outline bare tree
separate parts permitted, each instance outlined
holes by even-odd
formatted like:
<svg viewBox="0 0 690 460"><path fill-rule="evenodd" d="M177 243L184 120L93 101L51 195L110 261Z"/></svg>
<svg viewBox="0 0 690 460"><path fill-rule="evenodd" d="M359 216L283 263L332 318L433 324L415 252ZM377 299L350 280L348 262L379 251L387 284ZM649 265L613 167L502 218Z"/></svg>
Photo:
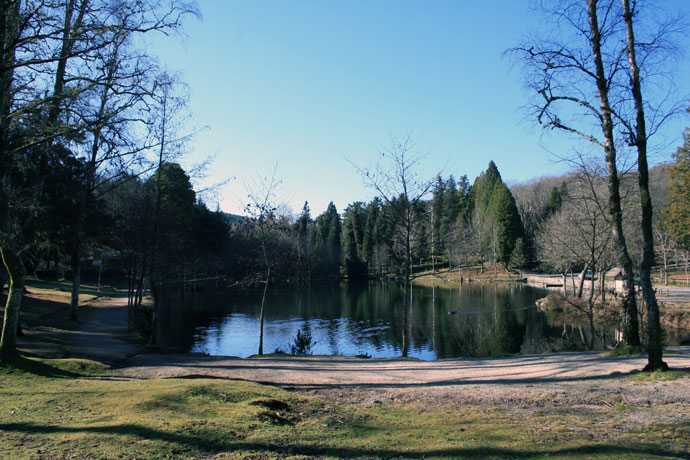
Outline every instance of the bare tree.
<svg viewBox="0 0 690 460"><path fill-rule="evenodd" d="M617 85L624 70L624 49L614 40L622 31L622 18L617 13L613 0L577 0L552 2L553 8L543 5L548 17L559 30L560 37L527 43L510 51L523 62L527 70L528 86L539 96L534 106L537 121L546 127L574 135L603 150L607 163L609 198L608 203L614 245L622 273L624 289L623 303L624 340L631 345L639 345L639 327L634 282L633 262L628 252L628 248L623 229L623 212L621 207L618 146L622 143L616 136L618 113L627 98L620 96Z"/></svg>
<svg viewBox="0 0 690 460"><path fill-rule="evenodd" d="M686 285L690 288L690 251L678 248L676 250L676 259L683 262L684 271L686 280Z"/></svg>
<svg viewBox="0 0 690 460"><path fill-rule="evenodd" d="M565 273L575 267L582 267L577 293L577 297L582 298L585 280L590 279L586 308L576 301L571 302L572 306L582 310L588 317L591 335L588 345L590 349L594 346L594 339L596 332L594 321L594 307L598 297L594 281L598 268L607 268L609 255L611 251L611 234L608 223L608 213L606 207L606 184L603 175L589 169L583 168L569 177L561 210L548 219L542 227L538 240L541 259L553 268L561 272L564 278L564 293L566 293L565 282Z"/></svg>
<svg viewBox="0 0 690 460"><path fill-rule="evenodd" d="M263 355L265 305L266 297L275 262L270 255L269 246L275 237L275 230L278 224L277 207L277 193L281 183L277 178L277 166L274 166L271 175L256 180L252 185L247 187L248 202L244 210L251 219L250 223L254 228L258 237L260 257L264 267L264 273L258 276L256 280L263 284L263 290L260 311L259 345L258 354Z"/></svg>
<svg viewBox="0 0 690 460"><path fill-rule="evenodd" d="M523 45L511 51L521 58L528 69L528 83L542 101L535 105L537 120L549 127L575 135L604 150L609 178L609 209L616 253L623 273L624 291L624 338L631 346L639 343L632 264L623 228L619 172L620 154L630 147L636 148L640 199L642 250L640 279L647 309L649 369L665 368L661 356L661 332L658 319L658 308L651 284L650 272L653 261L652 207L647 162L648 140L668 118L679 112L679 106L668 89L656 101L643 100L643 79L647 88L657 85L656 89L673 87L672 82L660 69L665 69L665 58L673 54L672 37L677 30L675 20L647 21L639 14L641 2L620 0L565 0L541 3L558 29L559 38ZM634 29L645 31L646 39L642 42L636 42ZM653 16L647 8L646 19Z"/></svg>
<svg viewBox="0 0 690 460"><path fill-rule="evenodd" d="M676 248L674 243L670 236L662 230L659 225L655 225L654 229L655 247L657 248L657 252L661 257L660 278L666 287L668 284L668 278L669 260L672 254L676 254Z"/></svg>
<svg viewBox="0 0 690 460"><path fill-rule="evenodd" d="M394 248L398 248L404 267L404 285L409 287L413 245L419 229L416 223L419 218L418 210L422 201L428 196L433 185L434 181L421 179L417 170L423 157L415 149L415 144L409 134L404 139L398 139L391 134L390 139L391 146L380 150L380 158L376 165L370 168L362 168L356 167L361 174L366 184L375 190L388 205L391 211L388 217L392 219L391 223L396 230Z"/></svg>
<svg viewBox="0 0 690 460"><path fill-rule="evenodd" d="M641 43L636 43L634 30L635 26L634 19L637 14L638 1L632 0L632 9L630 0L622 0L622 5L626 36L626 52L629 64L630 80L630 89L634 102L635 121L626 123L627 129L630 136L630 143L636 147L638 155L638 172L641 209L641 224L643 240L643 251L642 262L640 266L640 282L647 310L648 360L645 370L668 369L667 364L662 361L662 332L660 323L659 310L655 292L651 282L651 271L654 261L653 208L649 185L649 176L647 156L648 144L647 118L645 113L640 72L637 56L637 49ZM645 47L650 45L645 43Z"/></svg>

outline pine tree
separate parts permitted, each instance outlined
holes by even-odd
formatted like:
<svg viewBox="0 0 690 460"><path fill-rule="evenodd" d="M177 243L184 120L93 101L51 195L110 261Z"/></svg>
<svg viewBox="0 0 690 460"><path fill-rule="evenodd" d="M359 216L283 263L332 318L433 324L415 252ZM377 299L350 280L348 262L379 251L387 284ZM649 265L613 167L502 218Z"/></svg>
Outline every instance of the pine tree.
<svg viewBox="0 0 690 460"><path fill-rule="evenodd" d="M513 250L511 254L509 263L510 267L520 269L526 266L528 261L526 253L526 249L523 238L520 237L516 239L515 244Z"/></svg>
<svg viewBox="0 0 690 460"><path fill-rule="evenodd" d="M481 230L481 248L491 248L495 261L508 265L518 238L523 238L524 245L524 228L514 198L506 185L502 182L500 174L494 162L491 161L486 171L479 176L472 187L470 195L474 209L473 215L475 220L474 225Z"/></svg>
<svg viewBox="0 0 690 460"><path fill-rule="evenodd" d="M374 248L377 242L375 234L375 228L380 218L380 208L381 204L379 198L374 198L367 206L365 211L366 213L366 221L362 245L362 259L368 263L371 261L373 254Z"/></svg>
<svg viewBox="0 0 690 460"><path fill-rule="evenodd" d="M671 178L675 181L669 186L671 193L667 206L662 211L662 220L665 229L679 247L685 250L690 250L690 129L684 133L684 144L677 151L674 155L675 163L670 170Z"/></svg>
<svg viewBox="0 0 690 460"><path fill-rule="evenodd" d="M468 220L473 208L473 204L470 196L471 192L471 184L469 183L467 175L464 175L459 178L457 186L460 204L459 205L459 214L458 219L461 219L465 221Z"/></svg>
<svg viewBox="0 0 690 460"><path fill-rule="evenodd" d="M305 201L300 217L297 220L295 224L295 228L298 238L301 242L307 239L308 232L308 228L312 221L310 213L310 209L307 201Z"/></svg>
<svg viewBox="0 0 690 460"><path fill-rule="evenodd" d="M334 204L330 202L326 211L317 218L317 230L316 245L320 253L324 274L328 276L333 276L338 275L341 262L341 230L340 217Z"/></svg>
<svg viewBox="0 0 690 460"><path fill-rule="evenodd" d="M443 204L441 219L441 233L444 237L444 241L449 241L449 234L460 213L460 195L457 188L455 180L452 175L451 175L445 185L445 194Z"/></svg>
<svg viewBox="0 0 690 460"><path fill-rule="evenodd" d="M524 239L524 231L517 207L514 198L506 185L501 182L495 185L492 196L490 212L491 217L494 221L496 238L496 250L497 260L502 263L508 264L518 238Z"/></svg>
<svg viewBox="0 0 690 460"><path fill-rule="evenodd" d="M565 188L565 183L562 188L554 187L552 190L547 203L544 219L556 213L562 207L563 196Z"/></svg>
<svg viewBox="0 0 690 460"><path fill-rule="evenodd" d="M446 184L440 175L436 177L436 181L434 186L431 207L431 230L432 234L430 238L432 256L435 256L442 252L444 246L441 227L442 217L444 211L445 195L445 190Z"/></svg>

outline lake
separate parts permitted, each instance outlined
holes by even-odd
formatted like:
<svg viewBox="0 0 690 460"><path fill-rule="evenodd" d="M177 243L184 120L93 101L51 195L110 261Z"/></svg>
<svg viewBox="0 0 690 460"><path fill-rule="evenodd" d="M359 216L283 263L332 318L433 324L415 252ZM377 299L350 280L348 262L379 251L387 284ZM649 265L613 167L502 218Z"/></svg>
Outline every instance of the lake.
<svg viewBox="0 0 690 460"><path fill-rule="evenodd" d="M384 357L408 356L426 360L460 357L482 357L521 353L536 353L566 349L583 349L588 332L584 324L550 324L546 315L536 308L535 301L545 296L546 291L521 284L495 283L478 283L426 285L413 284L406 296L401 284L377 281L358 283L334 283L295 288L277 287L269 290L265 308L264 352L289 351L298 330L309 331L312 336L312 354ZM160 325L165 334L158 334L162 345L215 355L246 357L257 354L261 290L243 291L226 289L202 292L182 291L170 295L160 319Z"/></svg>

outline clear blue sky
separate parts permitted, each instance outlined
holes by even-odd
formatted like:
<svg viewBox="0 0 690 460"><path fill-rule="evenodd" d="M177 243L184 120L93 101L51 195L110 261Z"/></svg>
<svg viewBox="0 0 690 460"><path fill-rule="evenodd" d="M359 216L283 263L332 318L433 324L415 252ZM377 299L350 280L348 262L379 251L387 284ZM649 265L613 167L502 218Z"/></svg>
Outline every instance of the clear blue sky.
<svg viewBox="0 0 690 460"><path fill-rule="evenodd" d="M373 196L349 161L365 167L375 162L379 148L387 144L390 131L401 137L412 131L420 151L427 153L422 172L430 176L443 167L446 176L467 174L471 182L493 158L506 182L519 182L541 176L558 174L566 170L542 146L558 151L569 148L564 136L544 136L522 109L529 95L522 87L520 72L502 53L515 45L540 19L529 10L527 0L468 1L356 0L325 1L321 0L199 0L203 19L186 22L186 39L170 38L155 43L152 50L170 71L179 71L191 89L191 108L196 126L210 126L190 145L193 159L217 154L209 181L233 178L221 191L220 207L227 212L241 213L245 184L258 174L267 174L277 161L279 178L283 181L281 196L297 213L308 199L314 217L323 211L332 199L340 212L350 202L369 199ZM669 160L671 151L679 144L687 118L668 126L673 146L654 160ZM690 11L690 0L661 1L679 10ZM687 80L690 71L687 56L682 59L678 75ZM690 82L678 82L684 93L690 93Z"/></svg>

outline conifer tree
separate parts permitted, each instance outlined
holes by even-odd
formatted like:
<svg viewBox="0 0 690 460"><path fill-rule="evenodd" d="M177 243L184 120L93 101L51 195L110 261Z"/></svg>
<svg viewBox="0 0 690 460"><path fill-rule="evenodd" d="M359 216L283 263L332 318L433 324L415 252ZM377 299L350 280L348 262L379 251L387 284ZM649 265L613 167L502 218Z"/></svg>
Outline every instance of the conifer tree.
<svg viewBox="0 0 690 460"><path fill-rule="evenodd" d="M460 213L460 197L454 177L451 175L446 182L441 219L441 232L444 237L444 241L448 241L448 236Z"/></svg>
<svg viewBox="0 0 690 460"><path fill-rule="evenodd" d="M690 250L690 130L687 130L684 135L684 145L678 149L674 156L675 162L670 171L671 177L674 181L670 186L671 194L669 198L668 204L662 211L662 220L665 229L680 249Z"/></svg>
<svg viewBox="0 0 690 460"><path fill-rule="evenodd" d="M524 228L514 198L506 185L502 182L500 174L494 162L491 161L486 171L475 180L471 194L474 205L474 226L480 230L482 240L480 244L481 248L491 248L495 261L508 265L517 240L522 237L524 245Z"/></svg>
<svg viewBox="0 0 690 460"><path fill-rule="evenodd" d="M380 219L381 206L380 199L377 197L372 200L366 207L366 221L362 246L362 259L371 265L371 262L375 246L378 242L375 233L375 229Z"/></svg>
<svg viewBox="0 0 690 460"><path fill-rule="evenodd" d="M326 211L317 218L317 227L316 246L320 253L324 265L323 269L325 276L334 276L338 275L341 262L342 253L341 240L341 230L340 217L333 202L330 202Z"/></svg>

